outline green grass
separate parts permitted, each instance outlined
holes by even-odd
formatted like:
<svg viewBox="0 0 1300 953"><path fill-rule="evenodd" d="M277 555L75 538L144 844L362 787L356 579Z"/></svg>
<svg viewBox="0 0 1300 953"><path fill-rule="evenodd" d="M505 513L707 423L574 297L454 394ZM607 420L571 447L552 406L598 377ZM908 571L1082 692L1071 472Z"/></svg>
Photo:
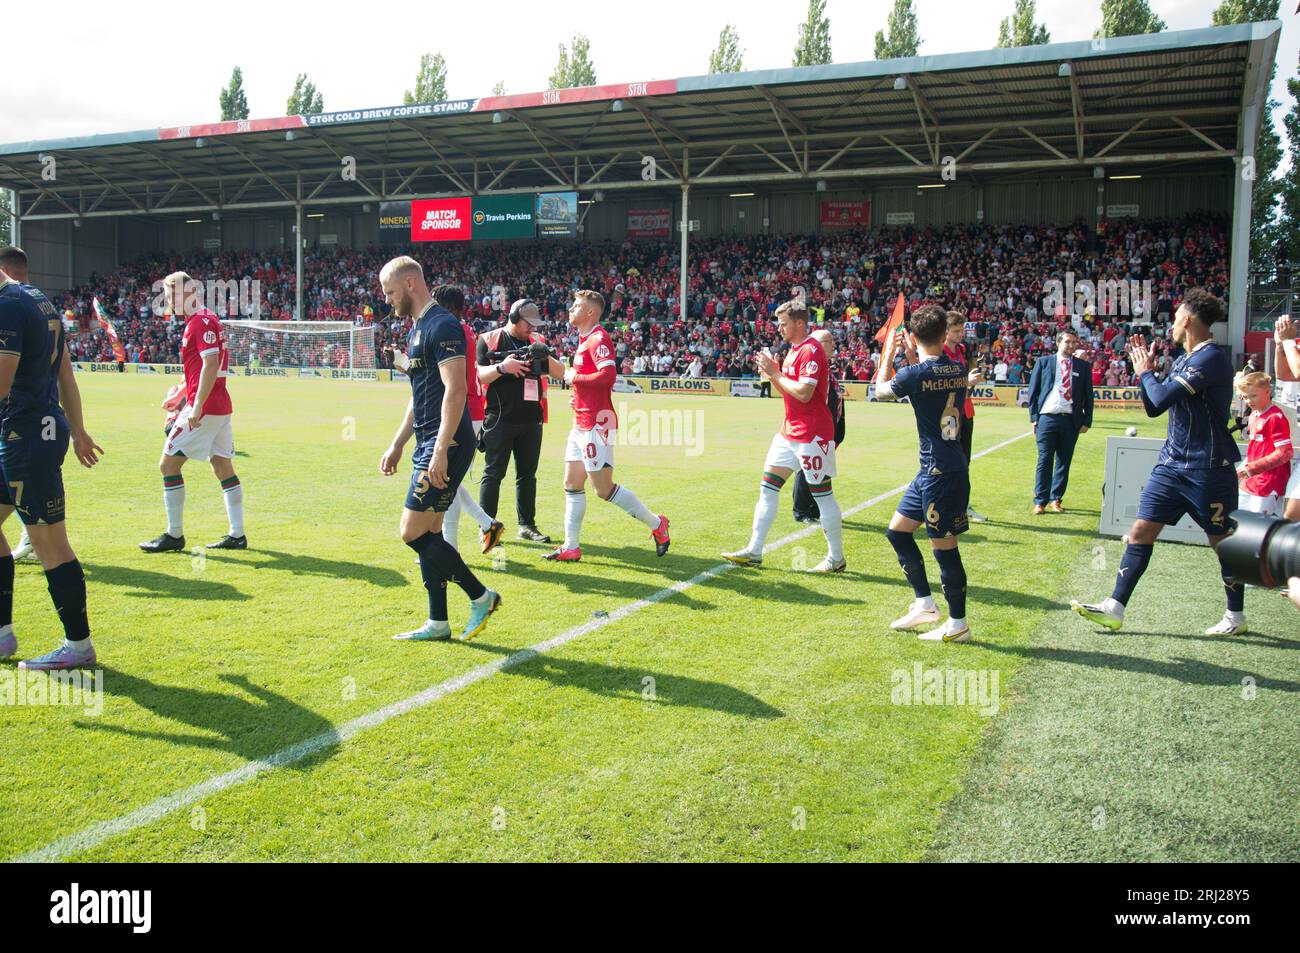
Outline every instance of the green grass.
<svg viewBox="0 0 1300 953"><path fill-rule="evenodd" d="M1061 595L1079 584L1098 597L1110 587L1104 572L1077 578L1093 555L1104 436L1134 421L1104 414L1076 457L1067 516L1032 519L1028 514L1035 448L1026 438L974 463L974 504L995 520L963 537L976 641L966 646L929 645L886 629L912 598L883 534L895 497L846 521L847 575L800 575L825 552L819 533L770 554L763 570L731 570L356 736L71 855L80 860L795 859L907 860L961 855L992 844L990 825L1011 844L1042 843L1043 856L1132 856L1115 829L1160 804L1116 786L1145 763L1146 788L1171 798L1180 787L1197 792L1197 825L1295 850L1295 814L1253 807L1297 802L1294 719L1268 706L1293 704L1300 675L1295 612L1278 597L1253 594L1247 609L1260 636L1209 642L1118 635L1081 663L1074 640L1102 640L1062 608ZM411 553L396 537L406 478L383 478L376 467L406 400L401 386L241 379L235 382L237 469L245 486L250 551L144 556L135 545L161 530L159 379L82 376L91 430L109 452L96 472L66 468L71 537L89 575L90 609L107 698L98 718L68 707L1 707L0 857L18 856L276 752L718 567L718 552L746 542L763 457L781 410L775 401L620 395L634 411L700 411L704 448L619 446L618 479L673 522L673 551L657 560L644 527L590 495L580 565L554 566L538 559L546 547L507 540L504 565L473 552L468 563L506 600L484 635L472 644L395 644L388 637L423 620L424 596ZM915 470L915 432L907 408L853 403L835 491L845 509L905 483ZM1222 595L1207 551L1160 546L1130 619L1185 636L1218 619ZM999 672L1001 714L989 719L970 706L892 704L893 672L923 665ZM59 630L38 568L19 565L15 607L24 655L51 648ZM1068 728L1080 762L1116 722L1163 742L1154 761L1134 742L1086 766L1096 777L1078 801L1060 749ZM205 464L188 465L186 533L193 547L225 532L218 484ZM548 430L540 475L539 523L554 534L561 526L560 453L570 413L559 405ZM1222 788L1218 774L1190 775L1185 745L1199 763L1251 750L1254 781ZM1025 432L1023 410L980 409L976 451ZM1116 804L1108 841L1070 828L1083 804ZM1086 719L1038 685L1094 680ZM1051 795L998 778L1012 751L1020 768L1052 775ZM1241 669L1258 672L1258 701L1205 707L1237 685ZM1158 674L1195 649L1198 681ZM1177 584L1172 574L1185 557L1205 584ZM772 541L794 530L787 492ZM1148 681L1164 691L1133 710ZM452 590L452 625L464 617L460 593ZM513 487L506 483L502 509L511 524ZM1240 803L1270 784L1269 800Z"/></svg>

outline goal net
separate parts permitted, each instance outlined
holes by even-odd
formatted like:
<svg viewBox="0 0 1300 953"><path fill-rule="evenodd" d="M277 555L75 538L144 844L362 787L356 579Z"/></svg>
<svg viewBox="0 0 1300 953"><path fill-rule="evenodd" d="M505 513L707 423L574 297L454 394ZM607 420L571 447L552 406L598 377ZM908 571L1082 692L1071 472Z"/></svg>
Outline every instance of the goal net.
<svg viewBox="0 0 1300 953"><path fill-rule="evenodd" d="M224 320L231 364L250 367L327 368L339 371L373 371L376 367L374 326L334 321L256 321Z"/></svg>

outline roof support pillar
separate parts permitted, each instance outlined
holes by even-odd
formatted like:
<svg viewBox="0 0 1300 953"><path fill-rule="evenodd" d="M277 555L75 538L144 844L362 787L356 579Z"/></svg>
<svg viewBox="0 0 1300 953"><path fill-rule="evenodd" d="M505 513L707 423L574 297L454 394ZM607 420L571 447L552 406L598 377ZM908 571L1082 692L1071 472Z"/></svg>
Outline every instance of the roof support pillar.
<svg viewBox="0 0 1300 953"><path fill-rule="evenodd" d="M1248 303L1248 281L1251 258L1251 221L1257 132L1260 124L1260 104L1256 101L1245 104L1241 121L1241 157L1236 166L1234 178L1229 273L1228 316L1228 342L1235 367L1245 346Z"/></svg>
<svg viewBox="0 0 1300 953"><path fill-rule="evenodd" d="M303 310L303 248L304 242L303 219L303 206L301 202L301 175L296 177L296 188L298 200L295 205L296 224L294 229L295 241L295 305L296 309L295 316L296 320L305 320L306 316Z"/></svg>
<svg viewBox="0 0 1300 953"><path fill-rule="evenodd" d="M683 323L687 320L686 305L688 270L689 220L689 150L686 149L683 156L683 181L681 187L681 223L679 285L679 315Z"/></svg>

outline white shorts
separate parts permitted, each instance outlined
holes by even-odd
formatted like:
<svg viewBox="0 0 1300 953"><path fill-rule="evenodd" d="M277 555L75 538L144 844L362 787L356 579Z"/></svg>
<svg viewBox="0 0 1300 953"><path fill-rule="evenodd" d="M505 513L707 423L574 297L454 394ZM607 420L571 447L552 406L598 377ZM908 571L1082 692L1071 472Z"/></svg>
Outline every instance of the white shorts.
<svg viewBox="0 0 1300 953"><path fill-rule="evenodd" d="M831 479L836 476L835 441L818 439L809 443L796 443L779 433L773 439L764 463L765 471L777 467L792 470L801 470L808 485L817 485L826 479Z"/></svg>
<svg viewBox="0 0 1300 953"><path fill-rule="evenodd" d="M587 430L574 429L569 432L564 459L565 462L583 462L586 472L596 472L605 467L614 467L614 445L617 431L598 428Z"/></svg>
<svg viewBox="0 0 1300 953"><path fill-rule="evenodd" d="M1300 464L1293 464L1293 468L1291 476L1285 492L1285 498L1294 500L1300 498Z"/></svg>
<svg viewBox="0 0 1300 953"><path fill-rule="evenodd" d="M178 416L164 445L164 453L168 455L183 455L190 459L206 461L213 457L233 458L234 450L231 415L205 415L197 429L188 426L193 409L187 405Z"/></svg>
<svg viewBox="0 0 1300 953"><path fill-rule="evenodd" d="M1281 517L1283 508L1281 501L1274 492L1266 497L1257 496L1240 490L1238 508L1245 511L1272 517Z"/></svg>

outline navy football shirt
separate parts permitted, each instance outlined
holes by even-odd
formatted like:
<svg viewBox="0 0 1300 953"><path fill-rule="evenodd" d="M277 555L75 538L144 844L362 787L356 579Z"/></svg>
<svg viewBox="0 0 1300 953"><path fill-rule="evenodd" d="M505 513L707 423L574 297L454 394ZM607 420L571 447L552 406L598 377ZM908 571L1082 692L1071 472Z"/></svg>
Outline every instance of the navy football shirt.
<svg viewBox="0 0 1300 953"><path fill-rule="evenodd" d="M407 340L407 355L411 362L407 372L412 386L414 427L417 444L417 463L427 462L442 424L441 417L445 386L440 374L440 365L457 358L467 359L467 344L464 330L459 320L443 307L431 302L414 322ZM452 427L460 434L454 438L458 442L463 439L474 439L467 401L460 420ZM428 451L421 460L420 450ZM469 436L459 433L463 429Z"/></svg>
<svg viewBox="0 0 1300 953"><path fill-rule="evenodd" d="M969 469L960 441L961 422L967 387L967 372L965 366L944 354L938 357L925 357L917 364L900 368L891 382L893 394L898 397L908 397L915 415L920 442L920 464L922 472L932 475L963 473Z"/></svg>
<svg viewBox="0 0 1300 953"><path fill-rule="evenodd" d="M65 347L62 322L58 312L41 291L31 286L8 280L0 288L0 353L18 356L19 362L10 392L0 409L0 426L6 431L41 426L42 419L52 414L62 416L57 386L57 375Z"/></svg>
<svg viewBox="0 0 1300 953"><path fill-rule="evenodd" d="M1150 370L1141 376L1141 393L1148 416L1155 417L1168 410L1168 435L1159 457L1158 463L1181 469L1206 469L1235 465L1240 459L1240 453L1228 430L1231 403L1234 390L1234 377L1229 358L1211 342L1205 342L1190 353L1184 353L1173 364L1167 379L1161 383Z"/></svg>

